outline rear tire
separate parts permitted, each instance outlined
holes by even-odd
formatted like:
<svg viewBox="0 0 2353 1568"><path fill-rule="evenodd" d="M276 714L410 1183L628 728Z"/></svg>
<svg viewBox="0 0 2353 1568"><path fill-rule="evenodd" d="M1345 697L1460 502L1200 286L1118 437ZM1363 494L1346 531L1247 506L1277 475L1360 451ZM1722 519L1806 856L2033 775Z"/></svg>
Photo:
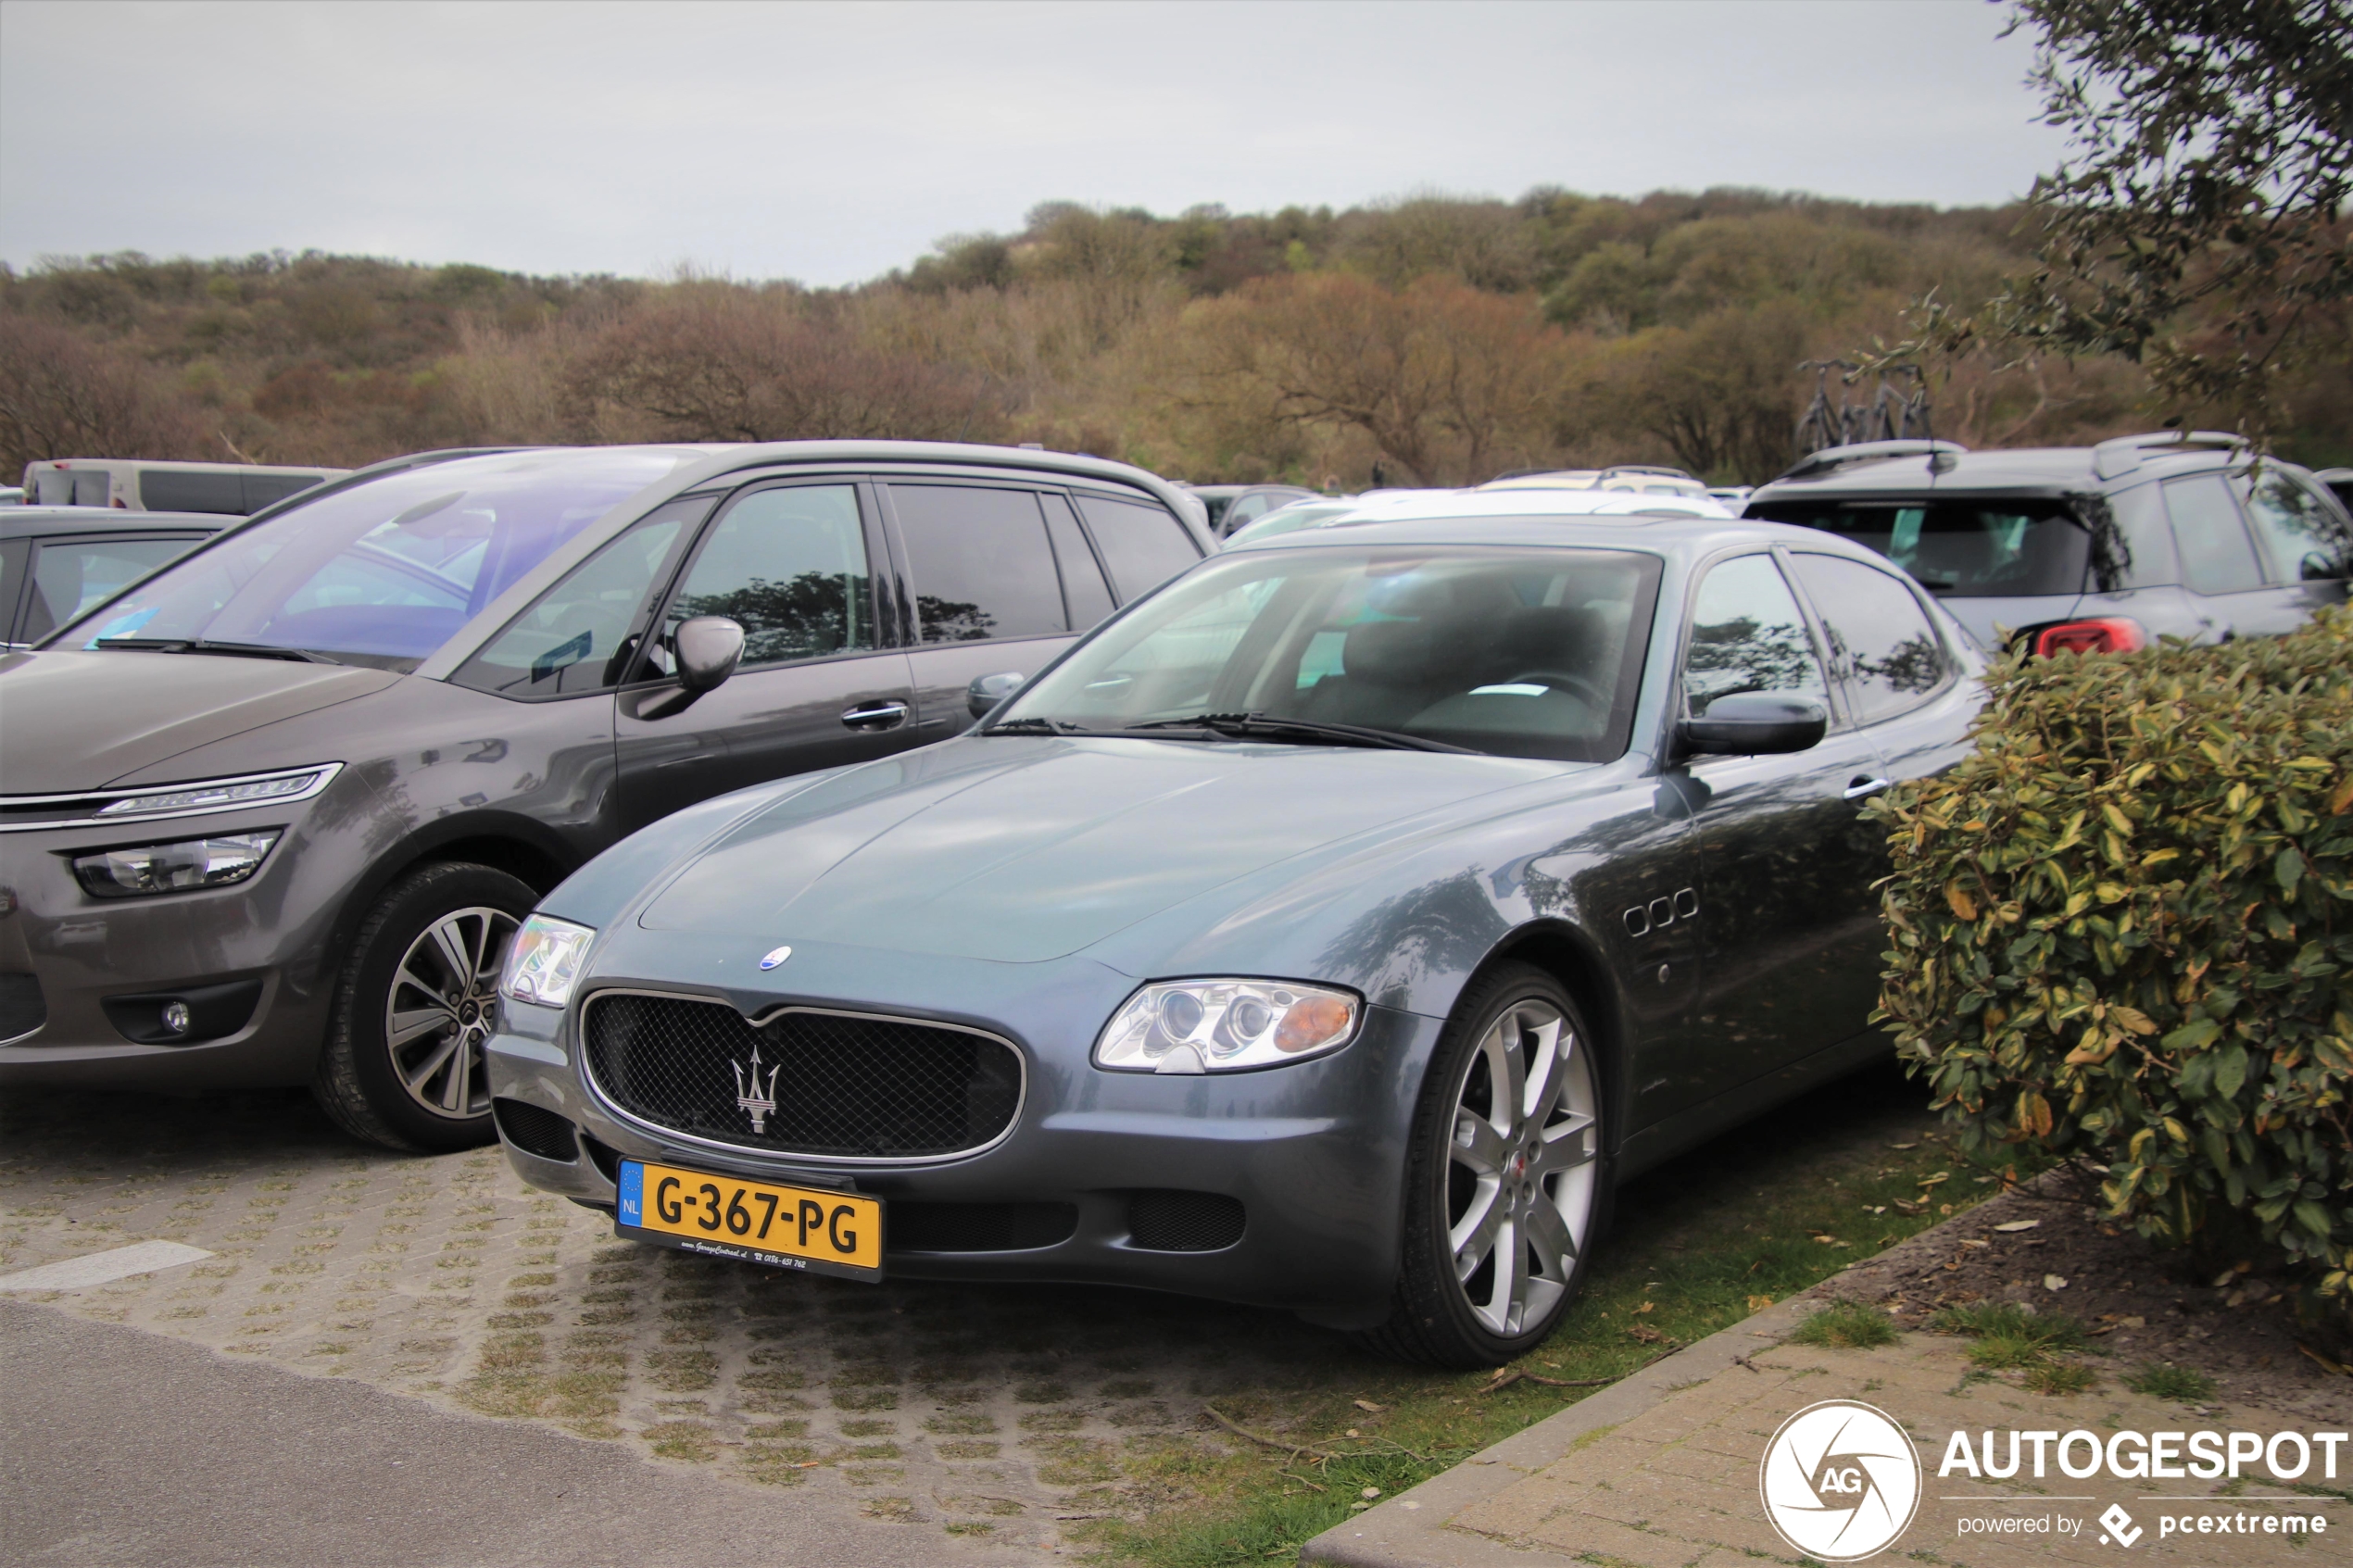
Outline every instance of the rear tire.
<svg viewBox="0 0 2353 1568"><path fill-rule="evenodd" d="M1408 1144L1400 1275L1389 1320L1362 1336L1370 1348L1394 1359L1467 1370L1499 1366L1541 1344L1574 1298L1605 1220L1611 1176L1602 1078L1590 1028L1575 1001L1552 975L1526 964L1504 964L1480 978L1461 999L1434 1055Z"/></svg>
<svg viewBox="0 0 2353 1568"><path fill-rule="evenodd" d="M400 879L386 892L362 923L340 978L326 1042L311 1092L331 1119L354 1137L403 1152L440 1152L477 1147L495 1140L483 1049L495 1023L496 986L512 935L538 899L533 888L506 872L472 863L448 862L424 867Z"/></svg>

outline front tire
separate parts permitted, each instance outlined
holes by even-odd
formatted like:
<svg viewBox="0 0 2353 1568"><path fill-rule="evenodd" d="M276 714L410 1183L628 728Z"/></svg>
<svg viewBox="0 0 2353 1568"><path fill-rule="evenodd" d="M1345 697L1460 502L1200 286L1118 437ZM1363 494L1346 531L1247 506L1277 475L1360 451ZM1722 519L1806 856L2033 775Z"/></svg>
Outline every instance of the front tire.
<svg viewBox="0 0 2353 1568"><path fill-rule="evenodd" d="M364 921L342 974L313 1094L329 1117L353 1136L396 1150L439 1152L477 1147L495 1139L483 1050L495 1023L496 986L512 935L537 900L534 889L510 874L478 864L449 862L424 867L395 883Z"/></svg>
<svg viewBox="0 0 2353 1568"><path fill-rule="evenodd" d="M1466 994L1441 1036L1416 1113L1407 1156L1401 1273L1390 1319L1365 1337L1374 1349L1397 1359L1464 1369L1496 1367L1542 1343L1578 1289L1604 1218L1609 1175L1601 1078L1592 1034L1574 1000L1554 977L1530 966L1507 963L1486 974Z"/></svg>

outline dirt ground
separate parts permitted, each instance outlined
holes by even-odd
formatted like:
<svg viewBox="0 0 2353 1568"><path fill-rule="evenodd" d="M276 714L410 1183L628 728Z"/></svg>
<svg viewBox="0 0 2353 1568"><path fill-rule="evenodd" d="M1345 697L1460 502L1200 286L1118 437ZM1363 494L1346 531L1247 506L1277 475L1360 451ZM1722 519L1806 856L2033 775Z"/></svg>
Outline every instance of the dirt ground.
<svg viewBox="0 0 2353 1568"><path fill-rule="evenodd" d="M1998 1197L1932 1230L1851 1267L1823 1287L1826 1294L1885 1308L1903 1328L1920 1328L1940 1306L2005 1299L2071 1314L2088 1325L2100 1354L2091 1361L2102 1375L2122 1381L2149 1362L2169 1363L2214 1378L2219 1399L2280 1412L2309 1425L2343 1428L2353 1424L2353 1377L2330 1371L2306 1350L2284 1282L2257 1273L2196 1277L2185 1253L2158 1250L2129 1230L2104 1220L2095 1199L2072 1173L2062 1169ZM2027 1221L2032 1228L2002 1230Z"/></svg>

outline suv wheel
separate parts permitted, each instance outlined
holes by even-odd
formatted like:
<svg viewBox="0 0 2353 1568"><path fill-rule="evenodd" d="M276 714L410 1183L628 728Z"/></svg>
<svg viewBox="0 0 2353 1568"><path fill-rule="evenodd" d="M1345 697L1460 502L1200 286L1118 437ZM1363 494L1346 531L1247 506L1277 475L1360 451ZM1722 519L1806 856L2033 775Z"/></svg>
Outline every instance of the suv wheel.
<svg viewBox="0 0 2353 1568"><path fill-rule="evenodd" d="M1496 1367L1542 1343L1572 1299L1601 1229L1609 1188L1603 1098L1591 1035L1574 1001L1552 976L1528 965L1500 966L1466 993L1434 1056L1408 1148L1400 1280L1390 1319L1367 1336L1372 1348L1400 1359L1466 1369Z"/></svg>
<svg viewBox="0 0 2353 1568"><path fill-rule="evenodd" d="M495 1025L496 986L512 935L538 898L531 887L502 871L455 861L423 868L395 883L364 921L341 978L313 1095L333 1120L356 1137L402 1151L442 1151L475 1147L494 1139L483 1048Z"/></svg>

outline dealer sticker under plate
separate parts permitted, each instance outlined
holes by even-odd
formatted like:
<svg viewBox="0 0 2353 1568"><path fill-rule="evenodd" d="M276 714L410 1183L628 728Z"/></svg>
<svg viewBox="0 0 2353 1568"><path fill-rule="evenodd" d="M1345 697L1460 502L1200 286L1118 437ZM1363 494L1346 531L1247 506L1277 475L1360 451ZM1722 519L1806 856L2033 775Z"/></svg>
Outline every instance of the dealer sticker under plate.
<svg viewBox="0 0 2353 1568"><path fill-rule="evenodd" d="M752 1263L827 1273L873 1282L882 1279L883 1203L877 1198L849 1193L754 1181L633 1160L621 1162L616 1232L624 1237Z"/></svg>

